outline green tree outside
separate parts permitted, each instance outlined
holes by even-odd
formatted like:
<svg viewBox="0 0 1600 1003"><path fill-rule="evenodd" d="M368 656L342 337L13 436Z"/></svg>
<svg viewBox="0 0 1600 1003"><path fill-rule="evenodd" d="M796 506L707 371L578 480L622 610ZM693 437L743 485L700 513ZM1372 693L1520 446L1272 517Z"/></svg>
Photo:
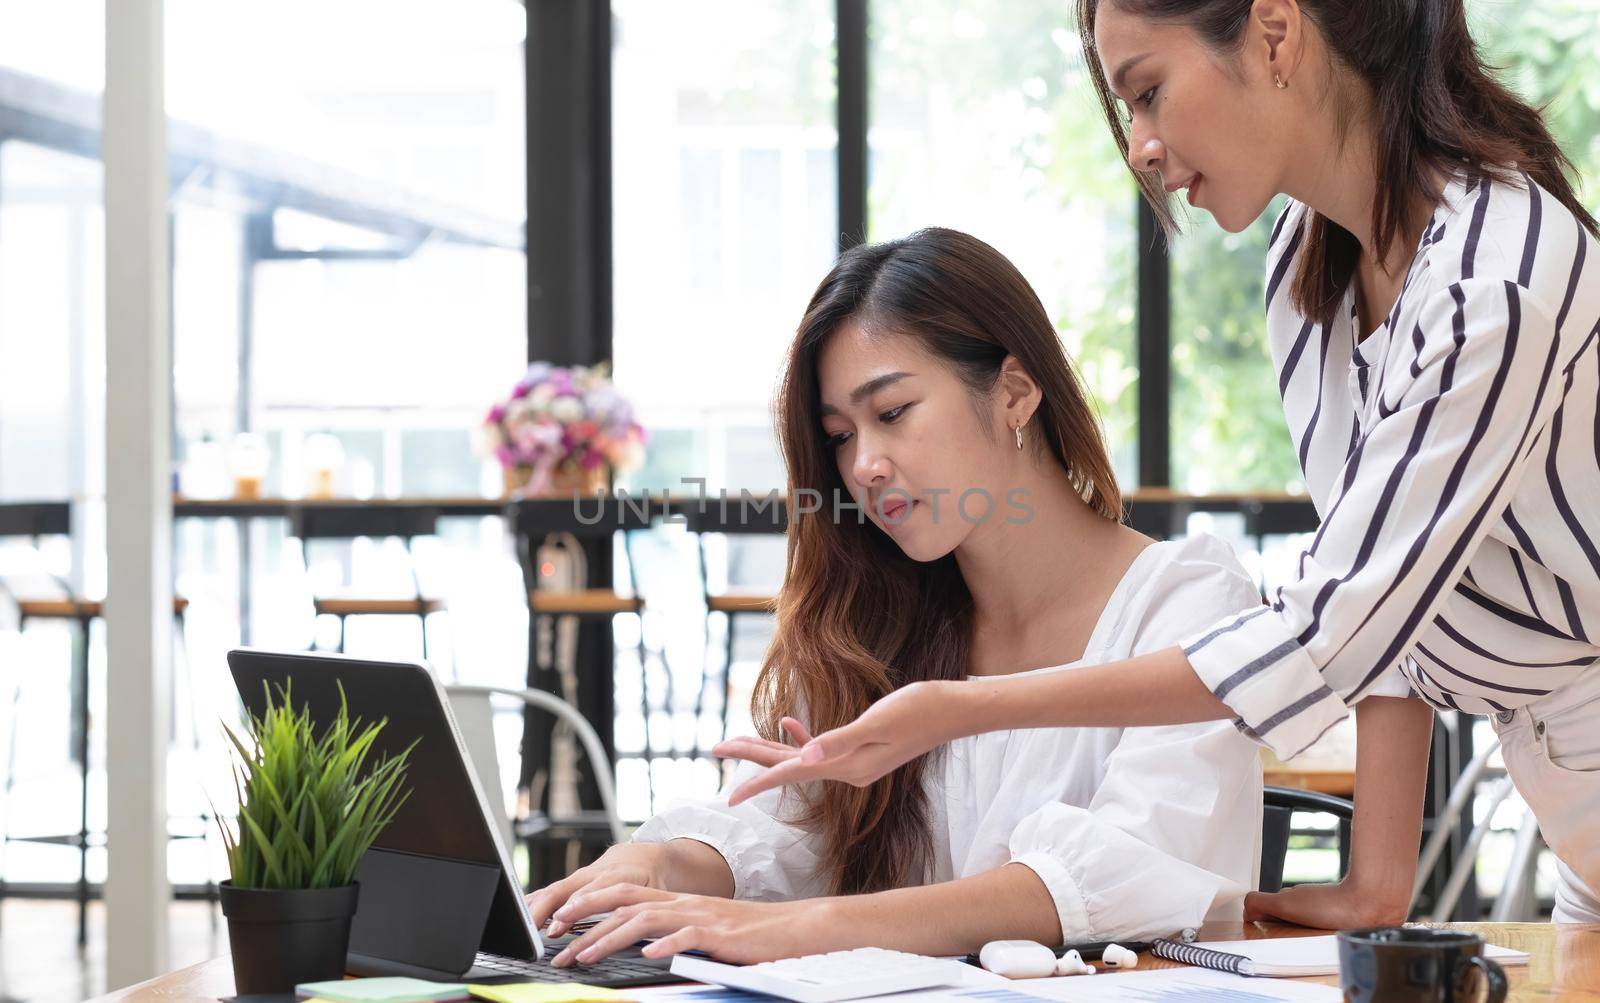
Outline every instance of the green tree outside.
<svg viewBox="0 0 1600 1003"><path fill-rule="evenodd" d="M1263 307L1265 249L1270 228L1282 206L1281 198L1247 232L1227 235L1203 212L1174 244L1172 263L1173 480L1178 488L1193 491L1280 491L1300 485L1298 465L1284 421L1265 337ZM1474 33L1490 62L1501 68L1504 81L1527 100L1546 106L1546 118L1586 184L1582 195L1590 210L1600 210L1600 42L1600 0L1469 0L1468 8Z"/></svg>

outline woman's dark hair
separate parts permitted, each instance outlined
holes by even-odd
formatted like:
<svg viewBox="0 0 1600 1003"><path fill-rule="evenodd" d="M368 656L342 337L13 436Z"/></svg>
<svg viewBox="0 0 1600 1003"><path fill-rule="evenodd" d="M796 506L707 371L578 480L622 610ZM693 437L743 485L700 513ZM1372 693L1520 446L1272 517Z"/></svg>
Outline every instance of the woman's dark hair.
<svg viewBox="0 0 1600 1003"><path fill-rule="evenodd" d="M1377 126L1375 171L1379 182L1373 210L1373 251L1383 261L1413 208L1411 196L1420 193L1431 207L1442 196L1435 173L1448 177L1468 172L1520 184L1523 170L1599 237L1600 229L1578 199L1568 177L1574 169L1544 123L1541 113L1499 83L1470 36L1463 0L1298 0L1300 8L1317 28L1337 67L1368 89ZM1188 25L1206 45L1221 53L1237 53L1254 0L1077 0L1077 20L1086 63L1108 122L1125 158L1128 150L1127 132L1103 72L1094 42L1095 16L1101 3L1112 3L1134 15ZM1324 324L1330 321L1352 277L1361 249L1353 234L1319 214L1311 212L1304 237L1304 253L1292 284L1292 302L1300 313ZM1170 199L1152 173L1135 172L1142 191L1169 235L1176 230ZM1340 121L1349 121L1349 106L1340 105Z"/></svg>
<svg viewBox="0 0 1600 1003"><path fill-rule="evenodd" d="M952 554L926 564L913 560L871 521L832 517L831 499L849 496L822 424L818 361L827 341L850 321L877 336L907 336L951 368L977 402L988 402L1007 356L1014 357L1038 385L1042 397L1026 431L1039 455L1052 458L1090 507L1109 520L1121 519L1121 499L1096 416L1038 297L1017 269L991 246L964 233L928 228L893 242L859 246L844 253L814 293L791 346L774 410L777 432L787 468L790 499L810 490L829 500L813 515L789 506L786 573L776 606L776 630L754 690L753 709L758 731L768 739L781 740L781 717L804 716L815 733L850 723L878 699L915 680L963 678L970 670L972 598ZM836 894L881 890L923 881L931 850L923 757L864 788L834 783L803 791L798 823L820 835L820 865ZM1009 429L992 429L997 448L1010 448Z"/></svg>

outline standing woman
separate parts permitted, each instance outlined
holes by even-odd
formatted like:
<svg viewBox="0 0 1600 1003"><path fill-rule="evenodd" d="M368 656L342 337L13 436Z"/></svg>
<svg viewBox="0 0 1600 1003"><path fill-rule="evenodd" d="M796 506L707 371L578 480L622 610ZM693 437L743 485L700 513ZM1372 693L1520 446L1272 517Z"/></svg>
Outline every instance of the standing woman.
<svg viewBox="0 0 1600 1003"><path fill-rule="evenodd" d="M1079 0L1081 43L1110 125L1158 216L1171 228L1170 197L1180 191L1232 233L1248 227L1279 192L1293 200L1273 229L1266 269L1267 326L1291 434L1323 524L1299 559L1297 577L1264 606L1239 612L1163 651L1067 673L911 684L881 700L850 725L760 760L772 768L734 792L734 801L778 785L830 777L864 785L947 740L999 728L1153 725L1223 718L1287 759L1357 707L1358 748L1355 847L1345 882L1253 897L1253 912L1331 928L1403 916L1414 872L1431 714L1423 704L1492 716L1510 773L1560 862L1556 920L1600 922L1600 244L1568 178L1571 168L1536 111L1502 87L1479 57L1459 0Z"/></svg>

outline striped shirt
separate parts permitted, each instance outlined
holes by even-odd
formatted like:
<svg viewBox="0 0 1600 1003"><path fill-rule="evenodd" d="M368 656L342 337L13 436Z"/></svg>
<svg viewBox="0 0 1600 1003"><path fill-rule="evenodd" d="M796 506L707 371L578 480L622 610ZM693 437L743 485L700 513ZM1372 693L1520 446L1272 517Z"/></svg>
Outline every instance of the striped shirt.
<svg viewBox="0 0 1600 1003"><path fill-rule="evenodd" d="M1397 300L1381 327L1360 338L1353 283L1331 325L1316 324L1295 311L1288 291L1303 239L1304 206L1292 202L1274 226L1268 257L1266 296L1268 332L1288 424L1322 526L1299 557L1296 581L1277 590L1272 604L1223 620L1183 642L1196 674L1234 711L1238 728L1284 757L1305 749L1367 694L1414 692L1439 707L1502 715L1600 668L1600 246L1566 208L1524 176L1521 186L1472 177L1451 182L1422 235Z"/></svg>

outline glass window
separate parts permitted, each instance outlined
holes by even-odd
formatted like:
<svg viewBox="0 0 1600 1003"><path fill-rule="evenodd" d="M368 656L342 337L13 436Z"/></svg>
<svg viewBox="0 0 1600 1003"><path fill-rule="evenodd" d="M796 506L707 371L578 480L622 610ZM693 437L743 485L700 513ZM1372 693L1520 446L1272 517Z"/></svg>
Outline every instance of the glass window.
<svg viewBox="0 0 1600 1003"><path fill-rule="evenodd" d="M10 126L0 141L0 497L9 500L74 500L72 539L0 539L0 572L15 595L27 597L58 596L50 573L93 595L104 589L104 432L105 342L103 173L90 136L37 115L46 106L69 116L93 111L104 79L104 0L65 0L59 5L0 5L0 102ZM0 660L40 670L15 675L15 703L0 718L0 741L16 753L4 762L7 835L58 835L78 831L79 775L72 735L74 656L83 649L66 623L36 623L18 632L14 620L0 634ZM79 857L72 847L13 841L4 857L4 881L67 882L77 879ZM105 665L98 626L90 650L90 708L93 721L103 722ZM87 855L91 881L105 876L105 850L97 845ZM104 826L103 812L92 808L92 826ZM94 741L90 762L100 766L99 741Z"/></svg>
<svg viewBox="0 0 1600 1003"><path fill-rule="evenodd" d="M166 0L168 141L178 185L173 201L174 459L180 466L209 450L225 466L232 437L243 429L259 433L270 457L262 489L267 496L305 494L319 451L334 468L333 491L346 496L465 496L500 492L500 472L472 450L472 434L487 408L519 377L526 360L523 7L512 0L354 0L334 7L302 0L259 7ZM525 609L519 578L496 520L446 520L408 556L395 541L318 541L306 552L281 520L183 519L174 528L176 589L189 598L185 658L178 659L178 733L173 796L228 798L226 774L194 782L208 760L191 758L189 737L235 704L225 673L185 674L188 665L213 666L239 641L286 648L333 644L333 622L313 623L310 595L344 590L382 596L408 592L414 568L426 593L444 598L449 613L430 622L430 657L446 676L510 684L524 677ZM357 617L348 626L352 654L414 658L420 654L418 621L407 617ZM194 849L173 853L173 878L195 881L205 870Z"/></svg>
<svg viewBox="0 0 1600 1003"><path fill-rule="evenodd" d="M1600 36L1600 4L1593 0L1538 0L1529 3L1506 0L1468 0L1468 13L1474 36L1479 40L1490 63L1501 68L1501 80L1526 99L1545 107L1545 118L1584 183L1579 195L1591 212L1600 212L1600 60L1595 57L1595 39Z"/></svg>
<svg viewBox="0 0 1600 1003"><path fill-rule="evenodd" d="M1279 199L1247 232L1228 236L1202 211L1174 245L1172 259L1172 464L1174 485L1183 491L1202 492L1303 490L1298 465L1283 419L1275 376L1266 344L1262 304L1267 236L1283 204ZM1546 119L1587 183L1581 193L1590 209L1600 209L1600 63L1593 58L1593 40L1600 32L1600 6L1590 0L1542 0L1519 4L1504 0L1470 0L1468 7L1474 33L1492 64L1503 67L1502 79L1526 99L1546 106Z"/></svg>
<svg viewBox="0 0 1600 1003"><path fill-rule="evenodd" d="M104 277L102 171L98 160L13 139L0 142L0 496L16 499L66 498L81 495L103 483Z"/></svg>
<svg viewBox="0 0 1600 1003"><path fill-rule="evenodd" d="M1119 476L1131 488L1136 459L1135 188L1112 142L1083 67L1080 47L1067 5L1032 0L875 0L871 9L869 234L874 241L897 237L931 224L961 229L986 240L1013 261L1036 289L1080 372L1099 403Z"/></svg>
<svg viewBox="0 0 1600 1003"><path fill-rule="evenodd" d="M665 4L655 0L618 0L614 3L613 136L615 376L651 433L647 466L628 479L636 487L681 489L679 477L706 477L708 489L782 486L783 478L771 429L770 405L783 357L809 297L836 254L837 209L833 5L825 0L703 0Z"/></svg>
<svg viewBox="0 0 1600 1003"><path fill-rule="evenodd" d="M418 481L402 471L428 465L432 483L466 495L494 485L494 471L462 444L487 407L519 376L526 355L525 264L520 230L525 214L523 8L512 0L353 2L332 8L304 0L253 9L222 7L199 0L168 0L167 94L174 161L189 168L175 201L174 364L179 459L202 438L226 439L245 426L274 437L268 490L296 493L305 480L297 458L307 436L325 430L343 438L385 437L378 447L348 443L340 489L347 493L397 494Z"/></svg>
<svg viewBox="0 0 1600 1003"><path fill-rule="evenodd" d="M262 490L270 496L304 494L319 451L335 466L334 493L357 497L498 494L499 470L472 450L472 433L487 408L519 377L526 360L524 8L513 0L356 0L333 7L301 0L257 8L220 7L202 0L168 0L166 49L169 144L180 181L173 205L175 460L181 467L207 439L225 445L242 429L260 433L270 455ZM222 524L188 521L178 527L179 589L193 596L191 647L220 649L247 635L256 643L305 644L310 638L308 575L299 547L275 521ZM367 625L374 642L414 652L416 625L393 618ZM322 546L344 574L360 580L365 549ZM506 652L521 645L520 602L498 635ZM496 658L482 670L520 678L516 658ZM477 577L498 580L500 572L484 565ZM506 561L493 546L481 560ZM436 563L459 564L451 551Z"/></svg>
<svg viewBox="0 0 1600 1003"><path fill-rule="evenodd" d="M1263 303L1267 238L1283 202L1280 197L1246 232L1228 235L1204 212L1195 212L1171 251L1171 467L1173 487L1191 493L1303 491L1297 458L1288 435L1265 332Z"/></svg>
<svg viewBox="0 0 1600 1003"><path fill-rule="evenodd" d="M176 192L172 202L175 460L206 436L223 440L245 425L264 432L275 459L266 489L298 491L304 442L316 431L333 431L346 456L339 489L352 494L474 494L497 483L470 450L470 433L485 407L520 371L525 351L522 7L512 0L352 2L331 7L299 0L258 8L167 0L167 97ZM72 129L51 127L0 140L0 395L0 496L76 499L71 547L46 544L47 558L89 596L103 593L104 402L104 331L102 173L91 144ZM291 647L309 637L306 585L328 569L321 555L308 570L280 525L185 522L175 530L177 591L190 598L186 651L176 660L174 776L170 787L175 830L198 831L208 792L225 804L229 784L220 756L194 755L190 742L234 705L225 675L201 672L241 637L240 601L248 599L255 641ZM66 0L57 4L0 8L0 102L27 115L90 108L103 84L103 3ZM10 815L27 832L75 830L77 766L69 753L71 634L43 624L7 641L11 662L60 666L27 684L6 734L36 753L18 762ZM465 608L465 640L443 664L501 682L522 677L520 586L497 527L464 520L442 527L438 545L418 548L437 588ZM14 846L3 877L15 881L69 881L77 872L70 848ZM334 556L351 578L409 584L394 547L371 546ZM194 883L219 870L202 841L176 843L169 858L173 880ZM91 719L104 722L106 662L99 627L91 635ZM370 652L416 653L415 623L369 631ZM90 791L103 785L103 731L92 730ZM92 881L104 876L104 851L95 848L88 859Z"/></svg>

